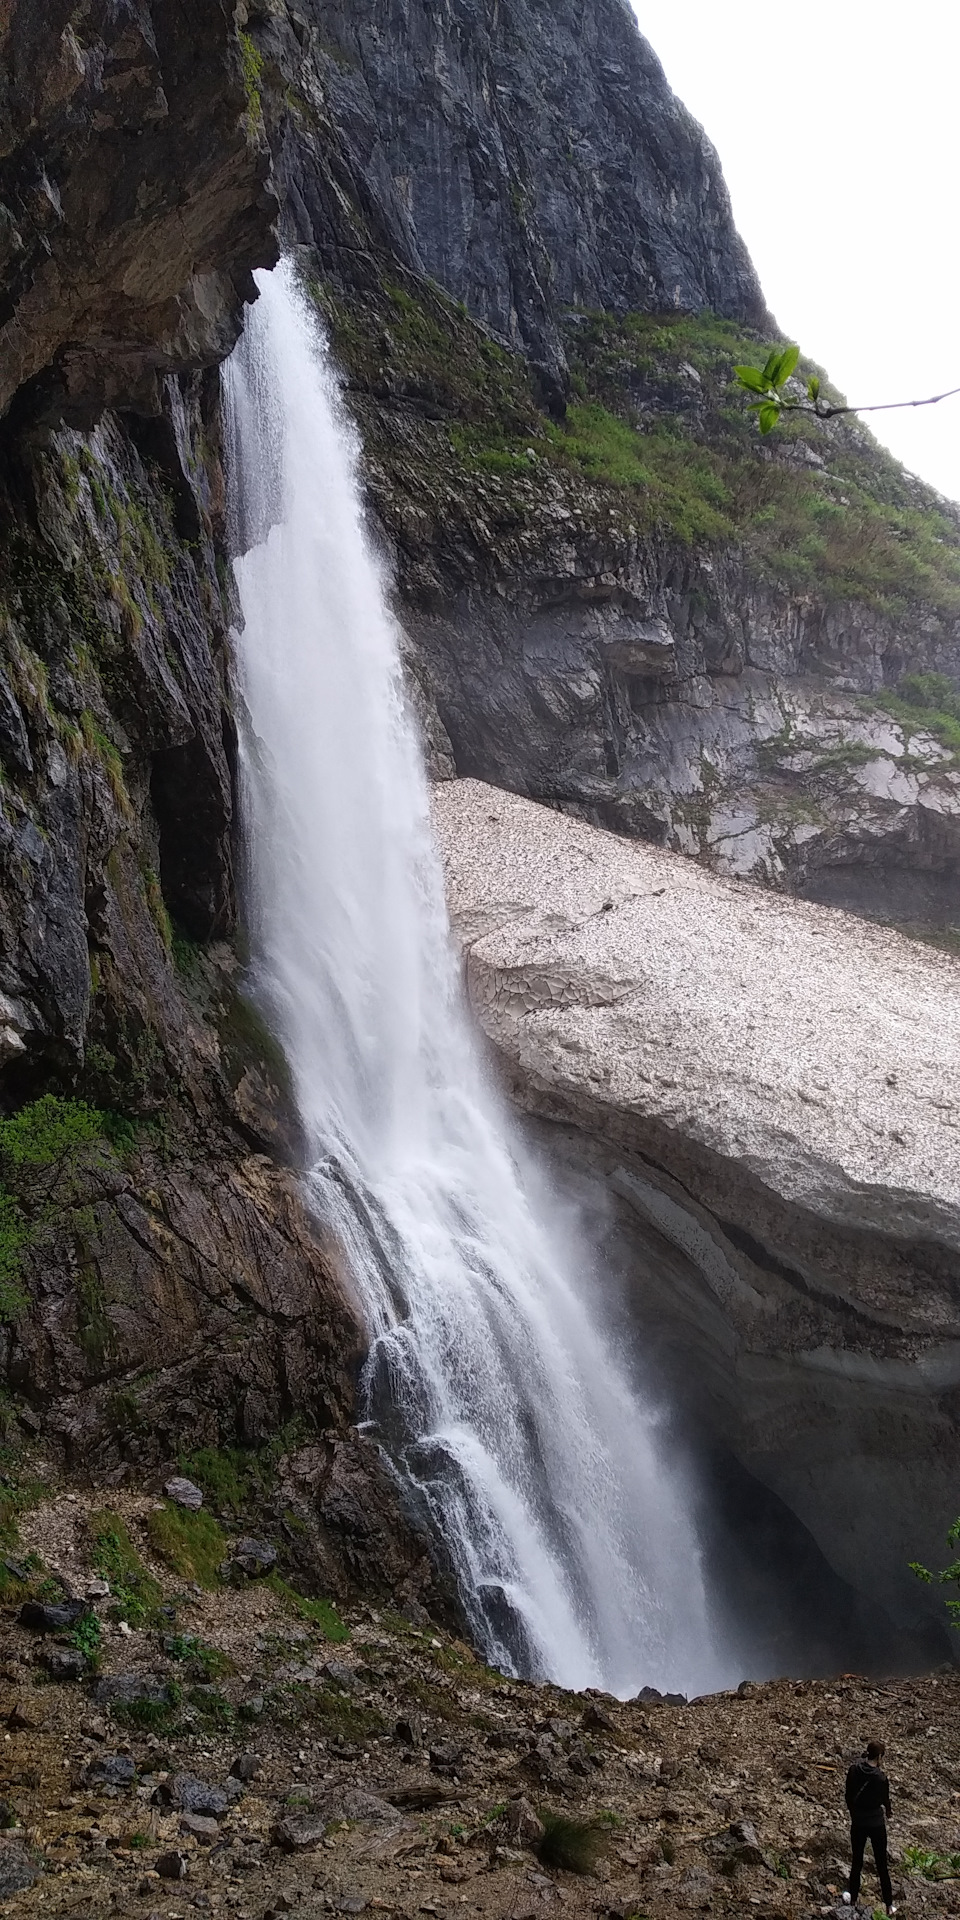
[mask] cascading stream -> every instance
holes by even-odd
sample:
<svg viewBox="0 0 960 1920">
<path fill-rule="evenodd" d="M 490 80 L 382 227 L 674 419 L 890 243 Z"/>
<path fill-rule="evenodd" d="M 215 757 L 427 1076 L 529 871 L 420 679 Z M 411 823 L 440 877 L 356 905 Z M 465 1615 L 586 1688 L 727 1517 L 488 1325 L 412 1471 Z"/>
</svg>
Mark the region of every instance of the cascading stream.
<svg viewBox="0 0 960 1920">
<path fill-rule="evenodd" d="M 404 705 L 396 628 L 363 526 L 353 433 L 343 415 L 315 320 L 287 263 L 258 279 L 260 295 L 226 377 L 228 448 L 243 629 L 236 639 L 237 675 L 245 720 L 242 764 L 255 990 L 288 1051 L 311 1160 L 311 1202 L 344 1249 L 365 1309 L 371 1345 L 362 1388 L 368 1422 L 450 1561 L 472 1629 L 488 1659 L 506 1670 L 629 1694 L 644 1685 L 701 1690 L 726 1679 L 711 1644 L 697 1544 L 682 1483 L 661 1455 L 656 1426 L 602 1334 L 600 1289 L 571 1214 L 519 1140 L 485 1073 L 461 1000 L 416 733 Z"/>
</svg>

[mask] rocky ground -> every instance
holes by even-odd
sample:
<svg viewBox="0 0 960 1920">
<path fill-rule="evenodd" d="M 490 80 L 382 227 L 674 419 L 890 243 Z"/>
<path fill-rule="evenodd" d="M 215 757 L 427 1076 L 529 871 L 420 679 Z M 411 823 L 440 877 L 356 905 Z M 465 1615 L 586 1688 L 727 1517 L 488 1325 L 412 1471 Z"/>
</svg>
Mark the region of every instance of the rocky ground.
<svg viewBox="0 0 960 1920">
<path fill-rule="evenodd" d="M 22 1520 L 17 1553 L 7 1552 L 0 1649 L 0 1781 L 5 1829 L 0 1839 L 0 1894 L 10 1915 L 236 1915 L 238 1920 L 376 1911 L 405 1916 L 471 1913 L 527 1920 L 552 1909 L 663 1920 L 678 1913 L 748 1914 L 786 1920 L 835 1912 L 846 1850 L 842 1792 L 845 1765 L 870 1733 L 887 1738 L 894 1796 L 893 1852 L 906 1913 L 960 1913 L 960 1881 L 924 1877 L 960 1866 L 960 1678 L 953 1669 L 883 1684 L 850 1674 L 825 1683 L 781 1680 L 686 1702 L 642 1696 L 628 1703 L 505 1679 L 431 1622 L 362 1608 L 342 1618 L 327 1603 L 303 1603 L 270 1566 L 270 1543 L 228 1543 L 229 1580 L 206 1567 L 205 1586 L 174 1573 L 179 1548 L 203 1523 L 151 1492 L 107 1495 L 53 1493 Z"/>
</svg>

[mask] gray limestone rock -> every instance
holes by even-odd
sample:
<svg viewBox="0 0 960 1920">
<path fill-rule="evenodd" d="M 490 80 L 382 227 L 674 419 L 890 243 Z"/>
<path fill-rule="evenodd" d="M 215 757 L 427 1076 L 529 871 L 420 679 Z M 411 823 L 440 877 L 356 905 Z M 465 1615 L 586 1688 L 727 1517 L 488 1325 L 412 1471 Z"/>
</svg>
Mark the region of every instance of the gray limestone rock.
<svg viewBox="0 0 960 1920">
<path fill-rule="evenodd" d="M 172 1805 L 181 1812 L 220 1819 L 226 1815 L 233 1802 L 232 1797 L 225 1789 L 211 1785 L 188 1773 L 176 1773 L 169 1782 L 167 1789 Z"/>
<path fill-rule="evenodd" d="M 276 1822 L 271 1831 L 271 1843 L 285 1852 L 291 1853 L 312 1850 L 321 1844 L 327 1829 L 327 1821 L 311 1813 L 287 1814 Z"/>
<path fill-rule="evenodd" d="M 197 1511 L 203 1506 L 203 1494 L 201 1489 L 188 1479 L 180 1477 L 175 1477 L 165 1483 L 164 1494 L 176 1504 L 190 1511 Z"/>
<path fill-rule="evenodd" d="M 82 1601 L 66 1600 L 60 1603 L 25 1602 L 20 1608 L 18 1619 L 21 1625 L 40 1633 L 62 1632 L 74 1626 L 83 1614 L 85 1607 Z"/>
<path fill-rule="evenodd" d="M 43 1656 L 43 1663 L 51 1679 L 56 1682 L 68 1682 L 79 1681 L 87 1670 L 87 1661 L 83 1653 L 76 1649 L 55 1647 L 46 1651 Z"/>
<path fill-rule="evenodd" d="M 107 1675 L 97 1681 L 93 1690 L 93 1697 L 97 1704 L 110 1707 L 125 1706 L 140 1702 L 161 1706 L 170 1704 L 172 1697 L 169 1686 L 161 1676 L 136 1673 Z"/>
<path fill-rule="evenodd" d="M 137 1775 L 134 1761 L 128 1755 L 104 1754 L 97 1756 L 86 1768 L 86 1779 L 90 1784 L 117 1787 L 131 1787 Z"/>
<path fill-rule="evenodd" d="M 0 1840 L 0 1899 L 7 1899 L 32 1887 L 39 1877 L 39 1867 L 23 1845 L 13 1840 Z"/>
<path fill-rule="evenodd" d="M 221 1572 L 225 1578 L 254 1578 L 266 1575 L 276 1564 L 278 1556 L 275 1548 L 268 1542 L 242 1537 L 222 1565 Z"/>
<path fill-rule="evenodd" d="M 762 324 L 768 319 L 756 276 L 736 231 L 716 154 L 701 129 L 671 92 L 655 54 L 641 37 L 627 0 L 562 0 L 546 12 L 530 0 L 511 0 L 487 13 L 462 0 L 439 12 L 425 0 L 357 7 L 349 0 L 310 0 L 309 13 L 319 30 L 318 70 L 345 163 L 389 244 L 416 270 L 435 279 L 501 336 L 527 351 L 558 390 L 566 372 L 558 318 L 563 307 L 661 310 L 706 308 Z M 307 149 L 288 160 L 295 184 L 294 217 L 312 207 L 328 217 L 329 195 L 318 201 Z M 309 236 L 324 246 L 329 234 L 315 212 Z"/>
</svg>

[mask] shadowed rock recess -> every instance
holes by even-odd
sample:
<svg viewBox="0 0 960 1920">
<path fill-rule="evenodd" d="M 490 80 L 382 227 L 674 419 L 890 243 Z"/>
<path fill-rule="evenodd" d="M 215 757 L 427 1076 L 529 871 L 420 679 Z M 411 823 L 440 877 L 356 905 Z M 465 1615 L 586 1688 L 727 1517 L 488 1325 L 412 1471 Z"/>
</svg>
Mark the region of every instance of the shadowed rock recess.
<svg viewBox="0 0 960 1920">
<path fill-rule="evenodd" d="M 371 1446 L 354 1429 L 363 1335 L 336 1250 L 302 1204 L 287 1064 L 245 993 L 229 628 L 234 616 L 220 443 L 220 366 L 241 328 L 254 270 L 295 248 L 342 371 L 371 513 L 394 571 L 412 694 L 435 771 L 473 777 L 440 798 L 450 875 L 500 803 L 491 783 L 580 818 L 504 800 L 511 860 L 493 903 L 508 929 L 495 937 L 546 942 L 519 1002 L 478 1001 L 520 1105 L 549 1121 L 589 1207 L 603 1182 L 610 1253 L 656 1376 L 698 1402 L 695 1447 L 716 1460 L 717 1502 L 749 1533 L 746 1515 L 768 1513 L 737 1577 L 756 1582 L 771 1539 L 847 1596 L 843 1647 L 918 1647 L 903 1561 L 936 1548 L 956 1456 L 951 961 L 824 911 L 784 919 L 784 904 L 677 863 L 682 852 L 720 872 L 845 906 L 951 944 L 960 896 L 960 520 L 854 424 L 791 423 L 759 442 L 732 387 L 732 366 L 774 335 L 753 270 L 733 226 L 719 161 L 673 95 L 625 0 L 52 0 L 0 8 L 0 1341 L 7 1401 L 2 1544 L 15 1556 L 17 1523 L 43 1481 L 61 1475 L 151 1489 L 201 1457 L 220 1487 L 242 1468 L 243 1510 L 223 1507 L 227 1532 L 258 1525 L 302 1588 L 456 1617 L 426 1546 Z M 601 955 L 561 954 L 559 1012 L 552 985 L 561 948 L 582 911 L 551 848 L 602 847 L 614 904 Z M 902 991 L 930 1010 L 920 1066 L 894 1023 L 869 1057 L 849 956 L 872 968 L 878 1005 Z M 754 927 L 818 955 L 819 1025 L 783 962 L 748 1015 L 764 963 L 748 970 L 739 936 Z M 642 933 L 626 867 L 658 879 L 658 963 L 643 992 L 617 930 Z M 670 953 L 710 959 L 698 1011 L 680 992 Z M 746 1095 L 738 1047 L 752 1016 L 765 1057 Z M 620 1088 L 622 1030 L 652 1078 Z M 783 1645 L 809 1665 L 832 1658 L 797 1630 Z M 660 845 L 617 846 L 584 823 Z"/>
</svg>

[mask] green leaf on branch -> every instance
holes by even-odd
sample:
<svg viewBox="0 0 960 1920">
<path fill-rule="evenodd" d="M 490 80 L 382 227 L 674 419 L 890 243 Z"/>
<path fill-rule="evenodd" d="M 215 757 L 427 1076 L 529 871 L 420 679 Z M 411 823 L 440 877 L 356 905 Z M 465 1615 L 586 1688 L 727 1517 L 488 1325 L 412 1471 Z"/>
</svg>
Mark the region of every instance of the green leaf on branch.
<svg viewBox="0 0 960 1920">
<path fill-rule="evenodd" d="M 781 410 L 780 403 L 775 401 L 769 401 L 760 406 L 758 413 L 758 423 L 761 434 L 767 434 L 777 425 Z"/>
<path fill-rule="evenodd" d="M 750 391 L 760 393 L 766 391 L 767 385 L 760 370 L 751 366 L 735 366 L 734 371 L 741 386 Z"/>
<path fill-rule="evenodd" d="M 795 345 L 789 345 L 782 351 L 775 376 L 772 384 L 779 388 L 783 386 L 795 370 L 799 357 L 799 347 Z"/>
<path fill-rule="evenodd" d="M 781 349 L 775 348 L 771 352 L 764 366 L 762 374 L 763 386 L 767 388 L 773 385 L 781 357 Z"/>
<path fill-rule="evenodd" d="M 820 392 L 820 381 L 818 376 L 811 376 L 808 385 L 808 397 L 814 402 L 819 398 Z"/>
</svg>

